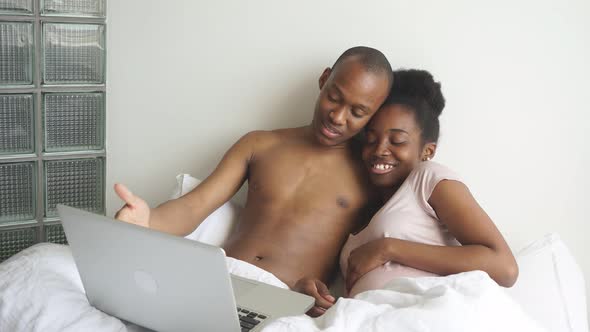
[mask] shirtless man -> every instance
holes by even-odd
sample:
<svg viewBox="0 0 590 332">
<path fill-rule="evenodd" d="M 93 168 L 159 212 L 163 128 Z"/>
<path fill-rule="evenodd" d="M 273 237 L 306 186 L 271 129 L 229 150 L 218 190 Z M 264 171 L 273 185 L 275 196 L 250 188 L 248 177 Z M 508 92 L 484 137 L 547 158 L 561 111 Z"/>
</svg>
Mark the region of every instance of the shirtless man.
<svg viewBox="0 0 590 332">
<path fill-rule="evenodd" d="M 340 249 L 351 231 L 359 221 L 368 200 L 368 184 L 363 167 L 349 140 L 363 128 L 387 97 L 393 80 L 390 65 L 382 52 L 366 47 L 355 47 L 342 54 L 332 68 L 326 68 L 319 79 L 320 92 L 311 124 L 304 127 L 250 132 L 237 141 L 226 153 L 212 174 L 191 192 L 177 199 L 170 200 L 151 210 L 144 200 L 134 195 L 121 184 L 115 185 L 115 191 L 127 203 L 116 215 L 117 219 L 180 236 L 190 234 L 207 216 L 233 196 L 247 179 L 249 185 L 247 200 L 235 229 L 223 247 L 228 256 L 252 264 L 271 273 L 292 289 L 300 279 L 328 281 L 335 270 Z M 325 290 L 317 289 L 314 295 L 318 306 L 318 293 L 327 294 Z M 309 294 L 314 291 L 298 289 Z"/>
</svg>

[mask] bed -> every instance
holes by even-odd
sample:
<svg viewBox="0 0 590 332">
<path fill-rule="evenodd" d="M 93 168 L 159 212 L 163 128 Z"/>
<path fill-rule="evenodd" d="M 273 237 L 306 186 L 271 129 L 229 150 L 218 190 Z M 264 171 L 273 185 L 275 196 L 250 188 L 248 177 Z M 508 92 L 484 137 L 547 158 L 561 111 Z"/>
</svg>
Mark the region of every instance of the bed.
<svg viewBox="0 0 590 332">
<path fill-rule="evenodd" d="M 269 324 L 263 331 L 390 331 L 393 327 L 397 331 L 530 331 L 587 332 L 588 326 L 584 278 L 575 260 L 557 234 L 549 234 L 514 252 L 520 267 L 520 275 L 515 287 L 508 289 L 499 288 L 484 272 L 476 271 L 438 278 L 401 278 L 393 281 L 383 289 L 362 293 L 353 299 L 340 298 L 334 307 L 317 320 L 304 315 L 283 318 Z M 145 331 L 145 329 L 108 315 L 92 307 L 88 302 L 69 247 L 50 243 L 41 243 L 26 249 L 0 264 L 0 331 Z M 196 231 L 186 238 L 219 245 L 231 229 L 240 208 L 229 201 L 211 215 Z M 177 178 L 178 185 L 173 197 L 184 194 L 197 184 L 199 180 L 180 174 Z M 338 281 L 331 289 L 338 293 Z"/>
</svg>

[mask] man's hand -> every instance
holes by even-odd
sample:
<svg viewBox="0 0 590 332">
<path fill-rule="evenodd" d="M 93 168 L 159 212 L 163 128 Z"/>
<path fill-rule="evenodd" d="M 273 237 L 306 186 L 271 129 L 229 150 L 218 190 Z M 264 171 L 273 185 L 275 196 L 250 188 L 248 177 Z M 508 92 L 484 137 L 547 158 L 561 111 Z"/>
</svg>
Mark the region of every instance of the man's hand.
<svg viewBox="0 0 590 332">
<path fill-rule="evenodd" d="M 349 292 L 356 282 L 364 275 L 368 272 L 388 262 L 389 260 L 386 254 L 386 238 L 371 241 L 353 250 L 348 259 L 348 266 L 345 278 L 347 291 Z"/>
<path fill-rule="evenodd" d="M 126 203 L 115 215 L 116 219 L 137 225 L 149 228 L 150 208 L 144 200 L 134 195 L 128 188 L 121 184 L 115 184 L 114 189 L 118 196 Z"/>
<path fill-rule="evenodd" d="M 302 278 L 294 285 L 294 290 L 307 295 L 314 297 L 316 301 L 314 307 L 307 312 L 308 315 L 312 317 L 317 317 L 322 315 L 328 309 L 335 303 L 335 299 L 330 293 L 327 286 L 323 282 L 318 279 L 310 278 Z"/>
</svg>

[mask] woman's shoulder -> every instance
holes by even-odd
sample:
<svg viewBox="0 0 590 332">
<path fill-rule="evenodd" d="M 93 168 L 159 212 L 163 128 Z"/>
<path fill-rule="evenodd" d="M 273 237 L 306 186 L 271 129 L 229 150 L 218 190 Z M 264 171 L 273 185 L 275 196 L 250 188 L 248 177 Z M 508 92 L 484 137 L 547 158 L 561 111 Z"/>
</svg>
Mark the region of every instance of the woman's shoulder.
<svg viewBox="0 0 590 332">
<path fill-rule="evenodd" d="M 443 180 L 453 180 L 463 182 L 461 177 L 453 170 L 445 165 L 432 161 L 424 161 L 415 167 L 408 177 L 409 184 L 415 193 L 416 192 L 422 198 L 427 200 L 437 184 Z"/>
<path fill-rule="evenodd" d="M 434 161 L 428 160 L 430 161 L 424 161 L 417 165 L 409 176 L 419 177 L 426 175 L 439 176 L 460 177 L 457 173 L 449 167 L 443 164 Z"/>
</svg>

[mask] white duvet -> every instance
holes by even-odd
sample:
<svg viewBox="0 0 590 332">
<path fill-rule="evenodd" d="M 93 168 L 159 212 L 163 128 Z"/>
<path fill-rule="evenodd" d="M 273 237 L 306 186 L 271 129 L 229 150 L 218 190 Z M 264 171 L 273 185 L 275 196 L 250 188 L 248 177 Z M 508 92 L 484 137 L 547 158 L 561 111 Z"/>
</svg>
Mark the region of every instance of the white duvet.
<svg viewBox="0 0 590 332">
<path fill-rule="evenodd" d="M 389 284 L 386 289 L 361 293 L 354 299 L 341 299 L 320 318 L 314 319 L 306 316 L 286 317 L 271 323 L 264 331 L 451 331 L 511 331 L 528 332 L 545 331 L 522 312 L 521 308 L 512 300 L 484 272 L 472 272 L 441 278 L 399 279 Z M 70 251 L 68 246 L 42 243 L 23 251 L 0 265 L 0 331 L 137 331 L 142 329 L 136 326 L 127 324 L 92 307 L 87 300 Z"/>
<path fill-rule="evenodd" d="M 432 331 L 457 332 L 490 332 L 509 331 L 530 332 L 545 331 L 535 322 L 523 313 L 522 309 L 484 272 L 475 271 L 444 277 L 402 278 L 392 281 L 384 289 L 365 292 L 358 295 L 353 299 L 340 298 L 332 308 L 319 318 L 313 319 L 305 315 L 279 319 L 268 326 L 264 331 L 363 331 L 428 332 Z"/>
</svg>

